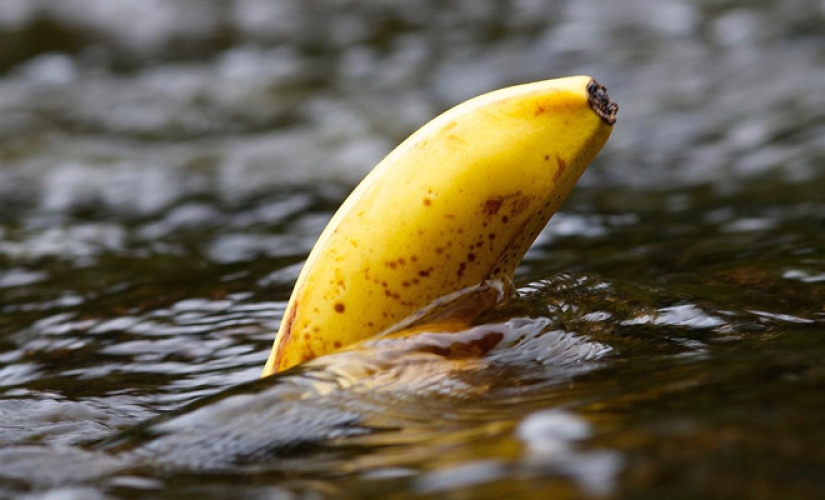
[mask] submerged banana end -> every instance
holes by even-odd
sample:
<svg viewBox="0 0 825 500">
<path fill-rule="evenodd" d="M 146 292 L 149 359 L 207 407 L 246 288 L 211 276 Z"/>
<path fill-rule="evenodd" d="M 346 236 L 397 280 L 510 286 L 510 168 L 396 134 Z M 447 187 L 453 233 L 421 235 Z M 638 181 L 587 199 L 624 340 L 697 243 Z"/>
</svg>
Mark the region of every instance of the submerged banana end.
<svg viewBox="0 0 825 500">
<path fill-rule="evenodd" d="M 412 325 L 402 319 L 427 308 L 434 300 L 494 276 L 511 277 L 520 259 L 609 136 L 619 108 L 608 96 L 606 88 L 587 76 L 582 75 L 520 85 L 485 94 L 460 105 L 432 120 L 391 152 L 341 206 L 311 252 L 298 279 L 263 375 L 267 376 L 380 332 Z M 444 329 L 464 325 L 464 318 L 430 317 Z"/>
<path fill-rule="evenodd" d="M 589 105 L 600 118 L 607 124 L 612 126 L 616 121 L 616 116 L 618 112 L 619 106 L 610 99 L 606 88 L 595 80 L 591 79 L 587 85 L 588 101 Z"/>
</svg>

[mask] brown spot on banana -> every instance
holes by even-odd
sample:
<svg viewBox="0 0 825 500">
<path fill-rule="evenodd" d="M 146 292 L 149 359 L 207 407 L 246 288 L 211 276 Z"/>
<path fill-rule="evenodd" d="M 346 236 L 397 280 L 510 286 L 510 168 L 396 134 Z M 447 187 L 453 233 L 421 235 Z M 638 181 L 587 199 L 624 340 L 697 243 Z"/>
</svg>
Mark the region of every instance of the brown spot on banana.
<svg viewBox="0 0 825 500">
<path fill-rule="evenodd" d="M 566 162 L 559 156 L 556 157 L 557 161 L 557 169 L 553 179 L 556 181 L 563 175 L 566 169 Z"/>
<path fill-rule="evenodd" d="M 418 130 L 385 158 L 350 195 L 323 232 L 299 276 L 263 375 L 267 375 L 380 332 L 441 297 L 495 275 L 511 276 L 524 253 L 609 136 L 618 108 L 608 97 L 605 89 L 588 77 L 578 76 L 510 87 L 475 98 L 448 111 Z"/>
</svg>

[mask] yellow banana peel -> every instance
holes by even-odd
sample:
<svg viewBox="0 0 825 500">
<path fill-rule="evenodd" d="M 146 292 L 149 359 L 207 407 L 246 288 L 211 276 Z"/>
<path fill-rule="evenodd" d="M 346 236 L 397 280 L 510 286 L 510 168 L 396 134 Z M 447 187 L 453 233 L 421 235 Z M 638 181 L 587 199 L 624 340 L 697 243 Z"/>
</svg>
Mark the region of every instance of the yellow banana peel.
<svg viewBox="0 0 825 500">
<path fill-rule="evenodd" d="M 471 99 L 441 114 L 411 135 L 374 168 L 344 202 L 321 235 L 301 271 L 262 376 L 280 371 L 383 331 L 438 298 L 488 279 L 512 276 L 520 260 L 586 168 L 608 139 L 619 107 L 608 98 L 605 88 L 586 76 L 575 76 L 526 84 L 502 89 Z"/>
</svg>

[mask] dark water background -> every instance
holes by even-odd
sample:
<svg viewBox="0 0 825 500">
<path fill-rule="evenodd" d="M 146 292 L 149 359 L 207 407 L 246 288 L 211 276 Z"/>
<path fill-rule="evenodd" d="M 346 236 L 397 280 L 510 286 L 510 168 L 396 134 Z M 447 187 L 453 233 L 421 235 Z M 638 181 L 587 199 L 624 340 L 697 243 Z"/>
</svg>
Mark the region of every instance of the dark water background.
<svg viewBox="0 0 825 500">
<path fill-rule="evenodd" d="M 825 495 L 825 82 L 825 3 L 810 0 L 695 2 L 675 0 L 456 0 L 443 2 L 59 0 L 0 0 L 0 497 L 64 499 L 155 498 L 815 498 Z M 427 353 L 426 347 L 445 339 L 425 335 L 406 343 L 377 343 L 321 360 L 286 376 L 256 382 L 301 263 L 328 218 L 354 184 L 394 145 L 441 110 L 478 93 L 509 84 L 571 74 L 591 74 L 607 86 L 622 110 L 611 141 L 525 259 L 516 276 L 522 297 L 504 304 L 464 335 L 469 343 L 494 330 L 507 340 L 485 358 L 445 359 Z"/>
</svg>

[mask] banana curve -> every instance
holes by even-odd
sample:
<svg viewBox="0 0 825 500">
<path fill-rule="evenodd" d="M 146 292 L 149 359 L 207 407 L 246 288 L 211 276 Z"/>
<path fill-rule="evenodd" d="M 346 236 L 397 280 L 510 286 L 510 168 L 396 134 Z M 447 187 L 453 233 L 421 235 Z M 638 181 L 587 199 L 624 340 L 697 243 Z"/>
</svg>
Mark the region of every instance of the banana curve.
<svg viewBox="0 0 825 500">
<path fill-rule="evenodd" d="M 380 332 L 439 297 L 496 276 L 511 277 L 521 258 L 610 135 L 618 107 L 608 97 L 605 89 L 589 77 L 579 76 L 526 84 L 489 93 L 459 105 L 429 122 L 392 151 L 356 188 L 330 221 L 301 271 L 263 375 L 270 374 Z"/>
</svg>

